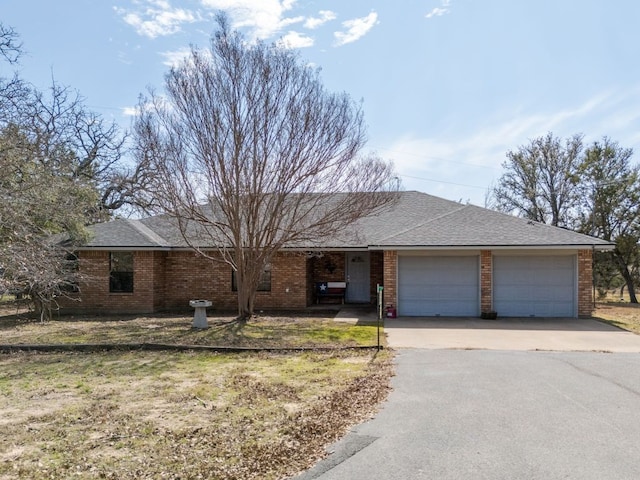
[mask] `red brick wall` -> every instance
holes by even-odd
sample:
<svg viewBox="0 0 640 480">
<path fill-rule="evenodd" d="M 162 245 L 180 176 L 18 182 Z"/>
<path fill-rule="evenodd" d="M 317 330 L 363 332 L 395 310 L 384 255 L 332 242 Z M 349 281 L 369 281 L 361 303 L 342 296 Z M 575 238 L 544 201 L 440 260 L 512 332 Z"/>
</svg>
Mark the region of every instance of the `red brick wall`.
<svg viewBox="0 0 640 480">
<path fill-rule="evenodd" d="M 65 312 L 128 313 L 148 313 L 164 310 L 190 310 L 189 299 L 207 299 L 213 301 L 213 308 L 233 310 L 237 309 L 237 295 L 231 288 L 231 266 L 221 261 L 213 261 L 202 257 L 191 251 L 174 251 L 166 252 L 134 251 L 134 293 L 109 293 L 109 251 L 84 251 L 79 253 L 81 270 L 89 279 L 81 285 L 81 302 L 65 302 L 63 306 Z M 272 263 L 271 292 L 257 292 L 256 309 L 292 309 L 307 307 L 307 265 L 305 256 L 297 253 L 284 253 L 277 256 Z"/>
<path fill-rule="evenodd" d="M 80 285 L 80 302 L 64 301 L 61 306 L 63 312 L 119 313 L 149 313 L 156 310 L 156 305 L 159 304 L 162 293 L 156 286 L 154 282 L 157 278 L 162 278 L 163 272 L 161 257 L 163 252 L 141 251 L 134 252 L 134 293 L 109 293 L 109 251 L 83 251 L 78 254 L 80 262 L 80 269 L 84 277 L 83 281 Z"/>
<path fill-rule="evenodd" d="M 166 277 L 165 273 L 167 252 L 159 251 L 154 253 L 153 264 L 154 264 L 153 271 L 154 276 L 153 281 L 154 290 L 153 293 L 154 297 L 153 306 L 155 312 L 164 308 L 164 303 L 166 295 L 165 282 Z"/>
<path fill-rule="evenodd" d="M 321 282 L 336 281 L 340 282 L 345 280 L 346 275 L 345 270 L 346 265 L 344 252 L 325 252 L 322 257 L 314 257 L 310 259 L 311 267 L 311 275 L 314 282 Z"/>
<path fill-rule="evenodd" d="M 137 251 L 134 255 L 134 293 L 109 293 L 109 251 L 84 251 L 79 253 L 80 269 L 87 279 L 80 285 L 82 302 L 61 301 L 62 311 L 71 313 L 77 311 L 101 313 L 148 313 L 164 310 L 190 310 L 189 300 L 199 298 L 213 300 L 214 308 L 233 310 L 237 308 L 236 294 L 231 289 L 231 267 L 225 263 L 208 260 L 190 251 L 165 252 Z M 313 281 L 343 281 L 345 273 L 344 252 L 331 252 L 320 258 L 307 259 L 302 253 L 284 253 L 277 256 L 272 263 L 271 292 L 257 292 L 256 309 L 292 309 L 303 308 L 312 303 Z M 384 304 L 390 303 L 397 307 L 397 251 L 371 252 L 371 268 L 370 273 L 372 296 L 377 283 L 384 284 Z M 578 315 L 582 317 L 591 316 L 593 309 L 592 264 L 592 250 L 579 250 L 578 255 Z M 481 251 L 481 311 L 492 310 L 492 263 L 491 251 Z M 333 272 L 327 271 L 328 261 L 335 267 Z"/>
<path fill-rule="evenodd" d="M 579 250 L 578 255 L 578 317 L 588 317 L 592 315 L 594 306 L 593 303 L 593 279 L 592 250 Z"/>
<path fill-rule="evenodd" d="M 480 276 L 481 312 L 488 312 L 493 310 L 492 299 L 493 301 L 492 292 L 492 252 L 489 250 L 482 250 L 480 256 Z"/>
<path fill-rule="evenodd" d="M 397 257 L 397 251 L 383 251 L 384 271 L 383 273 L 384 277 L 384 288 L 383 293 L 385 306 L 391 304 L 397 308 L 397 266 L 398 262 Z"/>
<path fill-rule="evenodd" d="M 233 310 L 237 309 L 237 295 L 232 290 L 232 269 L 226 262 L 209 260 L 189 251 L 169 252 L 166 263 L 166 282 L 165 309 L 177 309 L 188 308 L 188 300 L 198 298 L 212 300 L 214 308 Z M 283 253 L 276 256 L 272 263 L 271 274 L 271 292 L 257 292 L 255 309 L 287 309 L 304 308 L 307 304 L 307 265 L 305 255 L 297 253 Z"/>
<path fill-rule="evenodd" d="M 272 287 L 271 292 L 258 293 L 257 306 L 265 308 L 279 308 L 292 309 L 305 308 L 307 305 L 306 299 L 308 287 L 306 281 L 306 256 L 301 253 L 284 253 L 277 256 L 272 265 Z"/>
</svg>

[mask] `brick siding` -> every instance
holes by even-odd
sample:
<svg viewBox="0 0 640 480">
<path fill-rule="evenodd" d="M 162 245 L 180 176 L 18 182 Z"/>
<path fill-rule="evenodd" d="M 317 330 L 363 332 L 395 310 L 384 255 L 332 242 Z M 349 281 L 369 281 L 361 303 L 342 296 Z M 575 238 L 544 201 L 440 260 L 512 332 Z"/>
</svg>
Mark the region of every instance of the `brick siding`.
<svg viewBox="0 0 640 480">
<path fill-rule="evenodd" d="M 81 271 L 86 279 L 80 285 L 82 302 L 61 301 L 62 312 L 109 313 L 147 313 L 170 310 L 179 311 L 190 311 L 189 299 L 207 299 L 213 301 L 215 309 L 236 310 L 238 297 L 231 287 L 231 267 L 225 262 L 208 260 L 191 251 L 134 251 L 134 293 L 109 293 L 109 251 L 81 251 L 79 255 Z M 329 252 L 320 257 L 307 258 L 303 253 L 284 253 L 277 255 L 272 263 L 270 292 L 258 292 L 256 299 L 256 309 L 301 309 L 313 303 L 313 289 L 315 281 L 345 281 L 345 252 Z M 397 272 L 398 258 L 397 251 L 370 252 L 370 269 L 371 297 L 375 298 L 377 284 L 384 285 L 384 304 L 391 304 L 397 308 Z M 589 317 L 593 310 L 592 251 L 587 249 L 578 251 L 578 316 Z M 480 253 L 481 311 L 492 311 L 492 251 L 484 250 Z"/>
<path fill-rule="evenodd" d="M 397 251 L 384 251 L 383 261 L 384 263 L 384 291 L 383 289 L 384 306 L 391 304 L 397 309 L 397 266 L 398 262 L 397 255 Z"/>
<path fill-rule="evenodd" d="M 592 315 L 594 307 L 593 290 L 593 261 L 592 250 L 579 250 L 578 255 L 578 317 L 589 317 Z"/>
<path fill-rule="evenodd" d="M 232 271 L 230 266 L 223 262 L 206 259 L 191 251 L 134 251 L 134 293 L 109 293 L 109 251 L 83 251 L 79 254 L 81 270 L 86 279 L 80 286 L 82 302 L 61 301 L 63 312 L 106 313 L 150 313 L 160 311 L 190 311 L 189 299 L 212 299 L 214 308 L 225 310 L 236 310 L 238 297 L 231 287 Z M 255 309 L 296 309 L 307 307 L 306 256 L 298 253 L 281 253 L 272 261 L 271 282 L 271 291 L 257 293 Z"/>
<path fill-rule="evenodd" d="M 78 253 L 80 270 L 84 280 L 80 283 L 81 301 L 61 301 L 62 312 L 121 313 L 146 313 L 155 311 L 157 306 L 161 301 L 162 290 L 160 287 L 163 270 L 161 258 L 163 252 L 143 251 L 134 252 L 133 266 L 134 288 L 132 293 L 110 293 L 109 288 L 110 265 L 109 260 L 109 251 L 84 251 Z"/>
<path fill-rule="evenodd" d="M 480 254 L 480 285 L 481 307 L 481 312 L 488 312 L 493 310 L 493 299 L 492 288 L 493 282 L 492 275 L 493 277 L 492 266 L 493 265 L 492 258 L 492 252 L 489 250 L 482 250 Z"/>
</svg>

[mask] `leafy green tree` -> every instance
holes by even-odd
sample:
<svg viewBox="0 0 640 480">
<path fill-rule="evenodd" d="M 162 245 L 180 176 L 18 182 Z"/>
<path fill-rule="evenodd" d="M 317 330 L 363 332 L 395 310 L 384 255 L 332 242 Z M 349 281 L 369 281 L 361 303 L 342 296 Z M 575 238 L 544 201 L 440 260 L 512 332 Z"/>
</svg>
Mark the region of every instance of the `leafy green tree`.
<svg viewBox="0 0 640 480">
<path fill-rule="evenodd" d="M 597 252 L 594 270 L 596 283 L 602 291 L 620 283 L 617 274 L 627 287 L 632 302 L 637 303 L 635 291 L 640 269 L 640 254 L 638 247 L 640 236 L 640 167 L 631 164 L 632 150 L 623 148 L 606 137 L 583 150 L 582 135 L 575 135 L 563 141 L 550 133 L 507 153 L 507 160 L 503 165 L 505 171 L 492 191 L 491 203 L 495 208 L 537 221 L 576 230 L 615 243 L 617 248 L 611 252 Z"/>
<path fill-rule="evenodd" d="M 218 16 L 220 30 L 213 36 L 209 51 L 193 49 L 188 59 L 166 75 L 166 97 L 153 94 L 142 102 L 135 128 L 138 157 L 145 162 L 149 161 L 158 174 L 151 186 L 154 199 L 163 211 L 176 218 L 186 241 L 203 255 L 211 255 L 199 246 L 219 246 L 218 252 L 236 274 L 239 319 L 244 320 L 253 314 L 257 289 L 264 270 L 278 251 L 288 244 L 317 242 L 330 237 L 355 221 L 394 201 L 397 184 L 391 165 L 377 157 L 360 155 L 365 142 L 365 129 L 361 108 L 345 94 L 328 93 L 323 87 L 317 72 L 302 63 L 292 51 L 273 45 L 247 43 L 239 33 L 230 31 L 225 16 Z"/>
<path fill-rule="evenodd" d="M 39 157 L 39 149 L 17 125 L 7 125 L 0 132 L 0 236 L 0 290 L 8 289 L 29 295 L 42 319 L 49 318 L 56 298 L 68 292 L 79 279 L 74 268 L 73 247 L 87 239 L 86 221 L 87 213 L 98 200 L 97 192 L 91 182 L 75 179 L 70 171 L 63 171 L 74 163 L 58 158 L 54 169 Z M 69 153 L 63 150 L 57 154 L 60 158 Z"/>
<path fill-rule="evenodd" d="M 637 303 L 635 289 L 640 258 L 638 243 L 640 239 L 640 166 L 631 164 L 633 149 L 623 148 L 606 137 L 600 141 L 594 142 L 586 151 L 580 167 L 582 202 L 579 223 L 582 232 L 616 243 L 615 251 L 599 254 L 599 262 L 613 263 L 624 280 L 632 303 Z"/>
<path fill-rule="evenodd" d="M 88 110 L 77 92 L 54 82 L 46 93 L 36 89 L 17 74 L 0 77 L 0 292 L 7 289 L 28 293 L 43 318 L 49 317 L 57 296 L 65 294 L 79 279 L 72 253 L 75 246 L 86 239 L 86 224 L 107 220 L 113 211 L 127 205 L 138 204 L 138 185 L 145 183 L 145 163 L 132 167 L 125 167 L 122 162 L 126 137 L 115 124 L 106 122 L 98 115 Z M 12 69 L 19 60 L 23 47 L 16 32 L 0 23 L 0 59 Z M 65 244 L 58 242 L 64 237 Z"/>
<path fill-rule="evenodd" d="M 506 152 L 507 160 L 503 163 L 504 173 L 493 190 L 494 204 L 498 210 L 513 213 L 532 220 L 553 225 L 566 227 L 571 225 L 573 215 L 579 199 L 578 178 L 577 174 L 583 147 L 581 135 L 575 135 L 563 141 L 549 132 L 546 136 L 535 138 L 529 144 L 520 146 L 517 150 Z"/>
</svg>

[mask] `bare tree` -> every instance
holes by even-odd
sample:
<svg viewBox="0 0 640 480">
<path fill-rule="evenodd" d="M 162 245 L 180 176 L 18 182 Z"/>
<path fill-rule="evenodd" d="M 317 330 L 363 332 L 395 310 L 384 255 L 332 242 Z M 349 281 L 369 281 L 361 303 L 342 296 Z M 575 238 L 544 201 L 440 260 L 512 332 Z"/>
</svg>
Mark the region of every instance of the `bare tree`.
<svg viewBox="0 0 640 480">
<path fill-rule="evenodd" d="M 154 93 L 142 100 L 135 128 L 138 159 L 151 164 L 158 173 L 152 186 L 155 202 L 177 220 L 185 240 L 204 255 L 216 258 L 202 247 L 217 247 L 221 256 L 236 272 L 239 319 L 246 319 L 253 314 L 255 297 L 262 272 L 279 250 L 286 246 L 321 241 L 339 232 L 346 226 L 394 201 L 398 183 L 391 165 L 373 156 L 359 156 L 366 139 L 362 111 L 346 94 L 331 94 L 323 88 L 317 72 L 304 65 L 294 53 L 275 45 L 247 44 L 239 33 L 230 31 L 226 17 L 218 15 L 220 29 L 213 37 L 208 52 L 193 48 L 190 57 L 166 76 L 166 98 Z"/>
<path fill-rule="evenodd" d="M 10 77 L 0 76 L 0 122 L 4 122 L 14 120 L 16 116 L 20 106 L 24 104 L 28 97 L 29 93 L 28 85 L 15 73 Z M 12 65 L 16 64 L 22 54 L 22 44 L 17 33 L 11 28 L 0 23 L 0 60 L 4 60 L 7 64 Z"/>
<path fill-rule="evenodd" d="M 18 33 L 12 28 L 1 23 L 0 24 L 0 57 L 3 57 L 8 63 L 12 64 L 16 63 L 22 54 L 23 48 Z"/>
<path fill-rule="evenodd" d="M 498 209 L 508 212 L 514 212 L 523 217 L 540 222 L 563 227 L 569 226 L 573 215 L 572 210 L 577 207 L 579 198 L 577 185 L 579 181 L 577 174 L 580 163 L 582 148 L 582 135 L 575 135 L 567 139 L 563 145 L 561 140 L 549 132 L 546 136 L 533 139 L 528 145 L 521 146 L 515 151 L 509 151 L 503 167 L 506 171 L 499 180 L 494 190 L 494 195 Z"/>
</svg>

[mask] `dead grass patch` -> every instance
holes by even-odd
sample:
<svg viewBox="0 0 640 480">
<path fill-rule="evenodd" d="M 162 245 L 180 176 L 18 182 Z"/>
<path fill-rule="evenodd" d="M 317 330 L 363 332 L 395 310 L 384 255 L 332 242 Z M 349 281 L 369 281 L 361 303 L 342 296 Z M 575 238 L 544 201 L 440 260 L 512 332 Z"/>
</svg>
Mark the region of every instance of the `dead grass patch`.
<svg viewBox="0 0 640 480">
<path fill-rule="evenodd" d="M 593 314 L 593 318 L 600 320 L 618 327 L 635 333 L 640 335 L 640 304 L 622 303 L 608 302 L 610 303 L 600 303 L 596 304 L 596 308 Z"/>
<path fill-rule="evenodd" d="M 355 352 L 281 354 L 224 354 L 181 352 L 105 352 L 101 353 L 17 353 L 0 356 L 0 415 L 3 431 L 0 441 L 0 478 L 113 478 L 122 479 L 159 478 L 274 479 L 287 477 L 307 468 L 323 455 L 323 447 L 343 434 L 349 426 L 369 418 L 387 394 L 391 365 L 389 353 Z"/>
<path fill-rule="evenodd" d="M 387 394 L 392 373 L 390 352 L 339 350 L 331 352 L 222 354 L 205 352 L 113 351 L 86 353 L 48 353 L 22 352 L 0 355 L 0 478 L 66 478 L 169 479 L 186 478 L 247 479 L 276 479 L 288 477 L 311 466 L 324 455 L 324 447 L 344 434 L 347 428 L 370 417 Z M 87 343 L 107 344 L 142 343 L 291 348 L 375 345 L 376 326 L 342 324 L 329 317 L 261 316 L 244 325 L 232 322 L 232 317 L 209 317 L 210 328 L 204 331 L 191 329 L 191 316 L 66 317 L 43 324 L 22 312 L 0 315 L 1 343 L 12 345 Z"/>
</svg>

